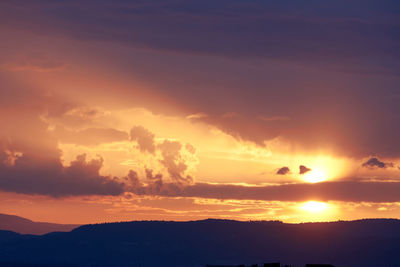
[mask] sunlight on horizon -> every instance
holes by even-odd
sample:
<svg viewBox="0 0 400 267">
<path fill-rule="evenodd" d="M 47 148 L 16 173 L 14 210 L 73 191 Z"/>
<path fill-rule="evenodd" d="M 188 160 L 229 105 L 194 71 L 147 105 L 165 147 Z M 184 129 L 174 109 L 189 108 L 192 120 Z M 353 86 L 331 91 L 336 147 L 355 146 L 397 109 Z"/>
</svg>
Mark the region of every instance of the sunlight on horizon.
<svg viewBox="0 0 400 267">
<path fill-rule="evenodd" d="M 304 173 L 304 178 L 307 182 L 312 183 L 316 183 L 324 181 L 327 179 L 327 176 L 324 170 L 320 169 L 312 169 L 311 171 L 305 174 Z"/>
<path fill-rule="evenodd" d="M 324 211 L 327 210 L 328 206 L 327 203 L 323 202 L 315 201 L 308 201 L 300 207 L 303 210 L 307 212 L 314 213 L 319 213 Z"/>
</svg>

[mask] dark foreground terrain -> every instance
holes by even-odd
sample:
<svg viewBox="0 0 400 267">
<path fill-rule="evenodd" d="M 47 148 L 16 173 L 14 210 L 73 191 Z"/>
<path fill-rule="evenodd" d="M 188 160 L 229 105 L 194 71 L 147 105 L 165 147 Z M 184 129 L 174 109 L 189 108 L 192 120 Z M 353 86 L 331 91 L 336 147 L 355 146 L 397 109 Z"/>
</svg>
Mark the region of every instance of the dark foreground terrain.
<svg viewBox="0 0 400 267">
<path fill-rule="evenodd" d="M 23 235 L 8 231 L 0 231 L 0 263 L 26 263 L 68 266 L 72 265 L 85 266 L 169 266 L 173 267 L 186 266 L 194 267 L 209 264 L 246 264 L 268 262 L 279 262 L 301 267 L 306 263 L 330 263 L 337 267 L 346 266 L 400 266 L 400 220 L 391 220 L 377 219 L 345 222 L 294 224 L 286 224 L 279 222 L 243 222 L 224 220 L 208 220 L 188 222 L 174 222 L 148 221 L 87 225 L 82 226 L 70 232 L 55 232 L 40 236 L 30 235 Z"/>
</svg>

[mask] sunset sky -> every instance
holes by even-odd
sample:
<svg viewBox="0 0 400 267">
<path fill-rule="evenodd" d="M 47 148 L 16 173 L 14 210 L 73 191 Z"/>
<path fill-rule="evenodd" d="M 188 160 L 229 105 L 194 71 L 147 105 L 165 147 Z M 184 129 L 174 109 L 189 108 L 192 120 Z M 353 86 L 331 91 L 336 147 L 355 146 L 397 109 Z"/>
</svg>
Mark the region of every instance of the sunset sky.
<svg viewBox="0 0 400 267">
<path fill-rule="evenodd" d="M 347 220 L 363 218 L 400 218 L 400 3 L 396 0 L 287 0 L 275 1 L 247 0 L 156 0 L 76 1 L 51 0 L 23 1 L 1 0 L 0 9 L 0 213 L 19 215 L 33 220 L 63 223 L 89 223 L 134 220 L 193 220 L 209 218 L 224 218 L 240 220 L 278 220 L 289 222 Z"/>
</svg>

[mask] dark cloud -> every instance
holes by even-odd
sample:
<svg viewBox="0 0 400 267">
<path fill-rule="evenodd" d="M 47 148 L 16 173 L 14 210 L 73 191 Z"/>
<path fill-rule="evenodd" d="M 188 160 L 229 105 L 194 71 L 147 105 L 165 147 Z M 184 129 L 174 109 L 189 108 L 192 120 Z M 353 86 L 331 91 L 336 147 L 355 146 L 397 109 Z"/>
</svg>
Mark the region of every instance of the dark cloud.
<svg viewBox="0 0 400 267">
<path fill-rule="evenodd" d="M 287 167 L 281 167 L 281 168 L 277 170 L 276 174 L 281 175 L 285 175 L 289 173 L 290 173 L 290 169 Z"/>
<path fill-rule="evenodd" d="M 157 183 L 145 185 L 139 188 L 130 188 L 132 192 L 139 195 L 153 195 L 179 197 L 194 197 L 218 199 L 252 200 L 275 201 L 291 201 L 295 202 L 302 201 L 334 201 L 357 202 L 400 202 L 400 196 L 399 191 L 400 189 L 400 182 L 355 182 L 351 181 L 335 182 L 326 182 L 311 184 L 307 183 L 301 184 L 289 184 L 269 186 L 246 186 L 219 184 L 213 184 L 199 183 L 192 185 L 182 187 L 175 183 L 161 183 L 162 177 L 152 177 Z"/>
<path fill-rule="evenodd" d="M 310 171 L 311 171 L 311 169 L 303 165 L 300 165 L 299 168 L 299 174 L 301 174 L 301 175 L 306 173 Z"/>
<path fill-rule="evenodd" d="M 293 3 L 291 0 L 281 1 L 277 4 L 269 1 L 219 1 L 205 0 L 200 4 L 196 0 L 180 1 L 171 0 L 162 2 L 155 0 L 145 2 L 139 1 L 126 2 L 122 0 L 110 2 L 105 0 L 99 1 L 94 6 L 90 1 L 82 2 L 73 1 L 63 2 L 53 2 L 42 0 L 34 4 L 29 1 L 23 1 L 24 5 L 16 5 L 9 1 L 2 1 L 0 22 L 34 32 L 52 34 L 63 34 L 77 39 L 106 40 L 116 41 L 134 45 L 166 50 L 213 54 L 235 57 L 265 57 L 304 61 L 356 62 L 360 65 L 369 62 L 369 57 L 390 60 L 390 56 L 398 58 L 394 47 L 399 39 L 394 33 L 397 26 L 398 4 L 392 1 L 369 1 L 361 11 L 359 1 L 348 2 L 343 0 L 318 3 L 314 1 Z"/>
<path fill-rule="evenodd" d="M 198 197 L 222 199 L 244 199 L 274 201 L 306 201 L 310 200 L 329 201 L 367 202 L 396 202 L 400 201 L 400 194 L 398 194 L 400 187 L 400 182 L 395 182 L 323 182 L 325 183 L 307 184 L 291 184 L 274 186 L 258 187 L 251 187 L 227 185 L 196 184 L 192 186 L 186 187 L 180 192 L 180 196 L 193 197 Z"/>
<path fill-rule="evenodd" d="M 207 112 L 209 117 L 196 120 L 214 125 L 223 131 L 241 140 L 251 141 L 260 145 L 273 138 L 280 137 L 294 147 L 305 150 L 327 150 L 331 153 L 361 158 L 376 153 L 385 157 L 399 157 L 400 145 L 397 134 L 399 127 L 394 123 L 400 120 L 398 82 L 399 62 L 399 2 L 390 0 L 354 1 L 337 0 L 321 1 L 252 1 L 225 0 L 221 1 L 205 0 L 199 4 L 197 0 L 138 1 L 97 1 L 95 6 L 91 1 L 23 1 L 17 4 L 8 0 L 0 2 L 0 23 L 10 31 L 28 32 L 37 38 L 41 36 L 89 41 L 98 62 L 102 59 L 120 71 L 124 70 L 126 75 L 135 77 L 154 88 L 154 95 L 176 100 L 177 104 L 185 107 L 188 113 Z M 29 42 L 21 43 L 16 51 L 22 51 L 33 45 Z M 231 118 L 221 115 L 231 111 L 241 116 Z M 1 49 L 5 55 L 14 44 L 9 44 Z M 6 95 L 20 94 L 19 90 L 9 90 Z M 279 121 L 269 118 L 290 118 L 290 121 Z M 144 106 L 145 101 L 137 97 L 140 106 Z M 127 97 L 124 92 L 122 98 L 131 100 L 135 97 Z M 162 105 L 153 104 L 152 110 Z M 6 100 L 0 98 L 0 102 L 12 103 Z M 96 50 L 99 46 L 108 48 Z M 58 61 L 49 56 L 50 61 Z"/>
<path fill-rule="evenodd" d="M 362 167 L 373 169 L 376 168 L 383 168 L 392 167 L 395 165 L 392 163 L 387 163 L 383 162 L 378 159 L 374 157 L 372 158 L 371 158 L 362 164 Z"/>
<path fill-rule="evenodd" d="M 153 170 L 149 169 L 145 169 L 146 177 L 148 182 L 147 189 L 146 191 L 151 194 L 156 194 L 160 193 L 164 183 L 163 182 L 163 178 L 162 174 L 157 174 L 153 175 Z"/>
<path fill-rule="evenodd" d="M 85 155 L 77 156 L 76 160 L 71 162 L 70 166 L 64 167 L 58 159 L 48 160 L 39 159 L 26 153 L 16 158 L 13 165 L 5 164 L 4 161 L 0 162 L 0 190 L 4 191 L 28 194 L 37 194 L 58 197 L 85 195 L 118 195 L 123 193 L 125 189 L 125 184 L 121 182 L 116 178 L 105 176 L 99 174 L 103 161 L 101 158 L 87 161 Z M 0 158 L 8 157 L 4 152 L 0 152 Z"/>
<path fill-rule="evenodd" d="M 135 126 L 131 129 L 130 133 L 130 137 L 132 141 L 137 141 L 140 151 L 144 152 L 148 152 L 152 154 L 154 154 L 156 150 L 155 142 L 154 140 L 155 136 L 153 133 L 146 129 L 142 126 Z"/>
<path fill-rule="evenodd" d="M 126 177 L 122 178 L 128 183 L 125 188 L 126 192 L 130 192 L 139 195 L 162 196 L 176 196 L 184 189 L 184 185 L 175 181 L 173 182 L 165 182 L 162 174 L 160 173 L 153 174 L 153 170 L 145 167 L 145 179 L 140 180 L 136 172 L 131 170 Z"/>
<path fill-rule="evenodd" d="M 131 170 L 127 173 L 129 174 L 125 177 L 124 178 L 129 185 L 133 188 L 139 188 L 143 186 L 136 171 Z"/>
<path fill-rule="evenodd" d="M 118 195 L 124 191 L 124 184 L 113 178 L 98 174 L 103 162 L 102 159 L 87 161 L 85 156 L 79 156 L 68 166 L 63 166 L 57 138 L 48 130 L 49 124 L 45 123 L 41 115 L 46 114 L 50 111 L 61 114 L 65 112 L 64 104 L 68 101 L 63 101 L 55 96 L 45 95 L 41 90 L 21 90 L 17 88 L 18 94 L 11 94 L 11 105 L 3 105 L 0 100 L 0 122 L 2 130 L 0 132 L 0 190 L 4 191 L 28 194 L 37 194 L 58 197 L 82 195 Z M 6 84 L 6 88 L 13 89 L 16 85 L 24 88 L 22 84 Z M 8 92 L 1 87 L 0 95 Z"/>
<path fill-rule="evenodd" d="M 400 202 L 400 182 L 386 182 L 352 181 L 325 182 L 313 184 L 287 184 L 268 186 L 246 186 L 219 184 L 207 184 L 203 183 L 191 184 L 184 183 L 179 179 L 172 182 L 163 181 L 163 175 L 159 173 L 154 174 L 153 170 L 145 168 L 145 179 L 141 180 L 135 171 L 130 171 L 126 177 L 116 178 L 100 175 L 99 171 L 102 165 L 102 158 L 87 161 L 85 155 L 78 156 L 75 161 L 71 162 L 70 166 L 64 167 L 58 158 L 44 160 L 28 154 L 13 153 L 13 149 L 9 147 L 6 152 L 0 152 L 0 190 L 4 191 L 28 194 L 37 194 L 57 197 L 87 195 L 119 195 L 125 192 L 131 192 L 138 195 L 182 197 L 193 197 L 221 199 L 280 201 L 306 201 L 310 200 L 329 201 L 374 202 Z"/>
<path fill-rule="evenodd" d="M 264 141 L 273 139 L 281 134 L 281 127 L 288 124 L 288 118 L 284 119 L 280 117 L 268 120 L 269 119 L 258 117 L 252 118 L 233 112 L 230 112 L 215 116 L 205 114 L 201 116 L 188 116 L 194 122 L 201 122 L 214 125 L 226 133 L 240 140 L 250 140 L 259 145 L 264 146 Z"/>
<path fill-rule="evenodd" d="M 20 91 L 17 87 L 18 94 L 11 94 L 11 105 L 2 105 L 0 100 L 0 122 L 2 130 L 0 132 L 0 190 L 4 191 L 28 194 L 37 194 L 58 197 L 82 195 L 118 195 L 124 192 L 124 184 L 115 178 L 101 175 L 99 172 L 104 161 L 100 158 L 88 161 L 84 155 L 79 156 L 68 166 L 64 166 L 61 157 L 61 152 L 58 148 L 58 140 L 49 129 L 49 124 L 45 122 L 43 114 L 63 114 L 71 108 L 67 101 L 52 94 L 45 94 L 40 90 L 24 90 Z M 17 86 L 24 88 L 23 85 L 13 84 L 6 84 L 10 90 Z M 87 134 L 98 134 L 97 130 L 93 132 L 89 131 Z M 5 92 L 0 88 L 0 96 Z M 33 88 L 27 86 L 25 88 Z"/>
</svg>

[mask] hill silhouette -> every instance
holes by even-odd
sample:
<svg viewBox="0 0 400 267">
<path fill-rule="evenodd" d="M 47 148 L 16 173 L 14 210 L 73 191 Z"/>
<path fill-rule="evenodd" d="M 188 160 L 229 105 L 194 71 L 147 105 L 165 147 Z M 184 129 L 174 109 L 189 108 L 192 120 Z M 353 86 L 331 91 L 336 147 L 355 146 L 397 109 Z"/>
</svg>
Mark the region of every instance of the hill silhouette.
<svg viewBox="0 0 400 267">
<path fill-rule="evenodd" d="M 13 215 L 0 214 L 0 230 L 7 230 L 23 234 L 28 234 L 41 235 L 52 232 L 59 231 L 64 231 L 62 232 L 70 231 L 80 225 L 63 224 L 59 224 L 43 222 L 35 222 L 28 219 Z"/>
<path fill-rule="evenodd" d="M 81 226 L 69 232 L 56 232 L 40 236 L 22 235 L 6 231 L 0 231 L 0 262 L 21 262 L 39 264 L 70 264 L 80 266 L 169 266 L 173 267 L 186 266 L 194 267 L 209 264 L 247 264 L 269 262 L 280 262 L 297 266 L 303 266 L 307 263 L 330 263 L 337 267 L 356 266 L 400 266 L 400 257 L 398 246 L 400 242 L 400 221 L 389 219 L 373 219 L 343 222 L 291 224 L 264 221 L 246 222 L 207 219 L 209 220 L 184 222 L 142 221 L 88 225 Z"/>
</svg>

